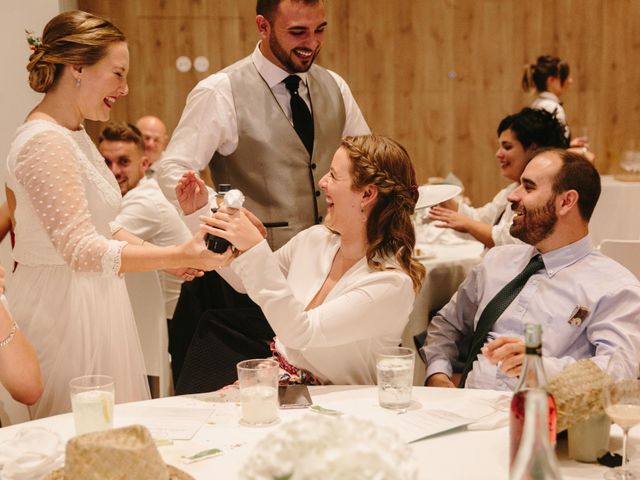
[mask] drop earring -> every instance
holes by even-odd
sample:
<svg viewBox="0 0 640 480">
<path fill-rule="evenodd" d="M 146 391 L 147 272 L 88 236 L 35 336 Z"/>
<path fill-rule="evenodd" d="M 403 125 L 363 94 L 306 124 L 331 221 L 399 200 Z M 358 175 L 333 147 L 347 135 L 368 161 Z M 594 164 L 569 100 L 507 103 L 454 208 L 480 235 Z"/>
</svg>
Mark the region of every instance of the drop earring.
<svg viewBox="0 0 640 480">
<path fill-rule="evenodd" d="M 76 88 L 80 88 L 81 82 L 80 78 L 78 78 L 80 77 L 76 78 L 75 84 Z"/>
</svg>

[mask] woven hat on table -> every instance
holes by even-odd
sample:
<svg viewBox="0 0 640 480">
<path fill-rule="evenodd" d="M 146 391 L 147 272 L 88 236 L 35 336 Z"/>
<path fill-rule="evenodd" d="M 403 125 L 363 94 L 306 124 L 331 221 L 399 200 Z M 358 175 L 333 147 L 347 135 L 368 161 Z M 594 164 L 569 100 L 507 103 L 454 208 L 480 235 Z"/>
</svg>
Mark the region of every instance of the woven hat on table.
<svg viewBox="0 0 640 480">
<path fill-rule="evenodd" d="M 557 411 L 557 431 L 561 432 L 577 422 L 584 420 L 603 412 L 602 393 L 606 384 L 608 377 L 595 363 L 587 359 L 581 359 L 569 365 L 549 382 L 547 386 L 548 391 L 552 394 L 555 400 Z"/>
<path fill-rule="evenodd" d="M 46 480 L 120 480 L 124 479 L 147 480 L 194 480 L 191 476 L 184 472 L 164 463 L 147 428 L 138 425 L 104 431 L 89 433 L 72 438 L 66 445 L 65 466 L 51 473 Z"/>
</svg>

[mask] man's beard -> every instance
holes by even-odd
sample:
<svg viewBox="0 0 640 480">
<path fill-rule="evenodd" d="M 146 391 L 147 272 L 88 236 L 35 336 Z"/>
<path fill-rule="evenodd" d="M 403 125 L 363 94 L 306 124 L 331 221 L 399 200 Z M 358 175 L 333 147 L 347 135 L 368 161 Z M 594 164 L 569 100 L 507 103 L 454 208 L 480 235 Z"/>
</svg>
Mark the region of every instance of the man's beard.
<svg viewBox="0 0 640 480">
<path fill-rule="evenodd" d="M 317 49 L 310 58 L 308 65 L 304 66 L 296 64 L 291 57 L 292 53 L 287 53 L 278 41 L 274 32 L 269 35 L 269 46 L 272 53 L 285 68 L 290 73 L 303 73 L 309 70 L 313 64 L 317 55 L 318 51 Z"/>
<path fill-rule="evenodd" d="M 514 211 L 521 211 L 524 213 L 520 217 L 514 217 L 514 220 L 510 229 L 510 234 L 515 238 L 517 238 L 530 245 L 536 245 L 553 233 L 554 228 L 557 222 L 557 218 L 555 204 L 555 194 L 544 206 L 538 207 L 532 210 L 528 210 L 519 206 L 514 209 Z M 516 218 L 520 219 L 516 223 Z"/>
</svg>

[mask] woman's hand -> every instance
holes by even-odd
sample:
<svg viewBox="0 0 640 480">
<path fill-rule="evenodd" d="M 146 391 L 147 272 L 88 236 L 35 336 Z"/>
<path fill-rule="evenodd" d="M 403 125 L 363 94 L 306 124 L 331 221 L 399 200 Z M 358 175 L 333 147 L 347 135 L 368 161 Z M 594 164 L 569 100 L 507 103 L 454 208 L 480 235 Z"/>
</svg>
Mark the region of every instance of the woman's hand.
<svg viewBox="0 0 640 480">
<path fill-rule="evenodd" d="M 439 228 L 450 228 L 462 233 L 468 233 L 469 230 L 468 225 L 469 217 L 455 211 L 439 206 L 432 206 L 429 213 L 429 218 L 441 222 L 433 225 Z"/>
<path fill-rule="evenodd" d="M 175 190 L 177 199 L 185 215 L 188 215 L 200 209 L 208 203 L 208 191 L 204 182 L 194 171 L 186 171 L 176 186 Z"/>
<path fill-rule="evenodd" d="M 201 230 L 189 241 L 180 246 L 185 256 L 190 267 L 184 271 L 188 275 L 201 276 L 194 272 L 199 270 L 208 271 L 220 268 L 225 267 L 233 260 L 234 255 L 230 248 L 225 252 L 221 254 L 217 254 L 209 250 L 204 240 L 206 234 L 205 230 Z"/>
<path fill-rule="evenodd" d="M 192 281 L 194 278 L 203 276 L 204 272 L 201 270 L 189 267 L 185 267 L 183 268 L 165 269 L 164 272 L 179 278 L 185 281 Z"/>
<path fill-rule="evenodd" d="M 261 242 L 265 238 L 259 229 L 249 217 L 249 215 L 256 220 L 258 219 L 252 214 L 247 215 L 247 211 L 243 209 L 239 210 L 223 208 L 219 210 L 211 217 L 201 216 L 200 219 L 204 224 L 202 227 L 204 231 L 210 234 L 221 237 L 227 240 L 238 250 L 243 252 L 251 248 Z"/>
<path fill-rule="evenodd" d="M 572 147 L 567 150 L 578 154 L 579 154 L 585 157 L 590 163 L 594 164 L 596 157 L 594 153 L 590 151 L 587 147 Z"/>
</svg>

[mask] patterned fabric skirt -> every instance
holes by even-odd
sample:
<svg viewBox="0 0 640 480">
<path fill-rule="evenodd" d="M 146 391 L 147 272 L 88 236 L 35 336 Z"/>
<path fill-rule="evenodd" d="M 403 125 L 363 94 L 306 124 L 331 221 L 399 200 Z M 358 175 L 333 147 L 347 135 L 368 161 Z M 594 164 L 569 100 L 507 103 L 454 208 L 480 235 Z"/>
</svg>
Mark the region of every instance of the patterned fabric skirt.
<svg viewBox="0 0 640 480">
<path fill-rule="evenodd" d="M 278 362 L 280 370 L 280 375 L 279 384 L 282 385 L 296 384 L 315 385 L 323 385 L 323 382 L 311 373 L 306 370 L 296 367 L 288 362 L 284 355 L 278 350 L 275 341 L 270 343 L 270 348 L 274 360 Z"/>
</svg>

